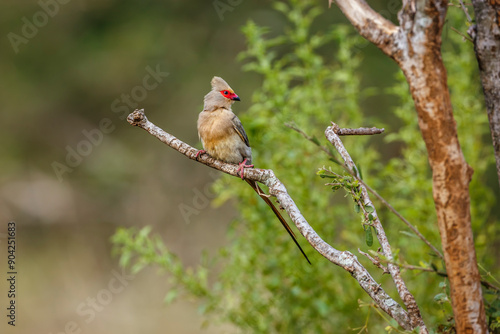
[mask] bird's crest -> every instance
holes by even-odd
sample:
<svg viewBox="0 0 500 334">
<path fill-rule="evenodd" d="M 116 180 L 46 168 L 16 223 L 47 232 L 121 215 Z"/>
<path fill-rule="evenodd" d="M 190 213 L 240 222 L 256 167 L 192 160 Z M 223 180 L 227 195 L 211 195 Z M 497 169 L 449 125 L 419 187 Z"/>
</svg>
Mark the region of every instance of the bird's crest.
<svg viewBox="0 0 500 334">
<path fill-rule="evenodd" d="M 222 77 L 214 76 L 211 82 L 211 87 L 212 85 L 213 90 L 217 91 L 228 90 L 233 93 L 235 93 L 234 92 L 224 79 L 220 78 Z"/>
</svg>

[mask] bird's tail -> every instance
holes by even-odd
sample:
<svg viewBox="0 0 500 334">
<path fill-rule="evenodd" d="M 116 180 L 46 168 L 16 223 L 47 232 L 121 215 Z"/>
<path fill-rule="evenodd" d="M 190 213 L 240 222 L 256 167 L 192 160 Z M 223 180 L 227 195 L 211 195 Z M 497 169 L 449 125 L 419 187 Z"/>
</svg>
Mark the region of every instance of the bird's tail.
<svg viewBox="0 0 500 334">
<path fill-rule="evenodd" d="M 292 230 L 279 211 L 268 197 L 266 197 L 264 192 L 263 191 L 256 182 L 251 180 L 245 179 L 247 182 L 257 193 L 266 203 L 272 209 L 274 213 L 280 221 L 283 226 L 287 231 L 309 264 L 311 264 L 311 263 L 296 239 L 294 232 Z"/>
</svg>

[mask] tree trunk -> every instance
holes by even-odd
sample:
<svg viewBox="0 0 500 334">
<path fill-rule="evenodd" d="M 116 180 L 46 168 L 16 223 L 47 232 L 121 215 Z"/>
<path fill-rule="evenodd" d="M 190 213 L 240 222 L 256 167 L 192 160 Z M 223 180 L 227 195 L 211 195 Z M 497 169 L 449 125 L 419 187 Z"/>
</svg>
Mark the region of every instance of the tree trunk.
<svg viewBox="0 0 500 334">
<path fill-rule="evenodd" d="M 399 63 L 407 78 L 418 115 L 419 124 L 427 149 L 433 177 L 433 195 L 448 276 L 450 283 L 450 292 L 456 325 L 457 333 L 487 333 L 483 300 L 471 226 L 469 184 L 473 172 L 466 162 L 460 147 L 448 89 L 446 72 L 438 50 L 432 50 L 421 57 Z"/>
<path fill-rule="evenodd" d="M 497 174 L 500 185 L 500 57 L 500 0 L 473 0 L 472 2 L 474 7 L 476 24 L 470 34 L 474 41 L 475 51 L 478 62 L 488 115 L 496 161 Z"/>
</svg>

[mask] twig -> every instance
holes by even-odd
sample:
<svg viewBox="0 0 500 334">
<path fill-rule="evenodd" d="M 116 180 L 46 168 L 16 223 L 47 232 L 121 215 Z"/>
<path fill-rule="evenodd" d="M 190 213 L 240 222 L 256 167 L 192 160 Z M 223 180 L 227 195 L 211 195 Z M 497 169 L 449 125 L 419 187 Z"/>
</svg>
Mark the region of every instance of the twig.
<svg viewBox="0 0 500 334">
<path fill-rule="evenodd" d="M 277 178 L 272 170 L 249 168 L 244 172 L 247 179 L 263 183 L 269 188 L 269 193 L 276 197 L 300 232 L 315 250 L 331 262 L 341 267 L 347 271 L 356 279 L 358 283 L 380 308 L 395 320 L 402 327 L 408 330 L 412 328 L 408 314 L 395 300 L 390 297 L 361 264 L 353 253 L 346 251 L 339 251 L 324 241 L 309 224 L 303 216 L 281 181 Z M 238 165 L 229 164 L 215 159 L 206 154 L 201 156 L 196 160 L 198 150 L 185 143 L 148 121 L 142 109 L 136 110 L 127 117 L 128 122 L 145 130 L 167 145 L 191 159 L 228 174 L 238 177 Z"/>
<path fill-rule="evenodd" d="M 459 0 L 461 7 L 464 12 L 469 23 L 473 22 L 472 21 L 472 19 L 470 15 L 469 14 L 468 10 L 464 4 L 462 0 Z"/>
<path fill-rule="evenodd" d="M 363 185 L 378 199 L 395 215 L 413 231 L 429 248 L 431 248 L 434 253 L 440 258 L 444 261 L 444 257 L 441 252 L 424 237 L 418 230 L 418 229 L 402 216 L 397 210 L 393 208 L 391 204 L 386 201 L 381 195 L 369 186 L 361 179 L 357 178 L 359 182 Z"/>
<path fill-rule="evenodd" d="M 393 264 L 405 269 L 412 270 L 437 273 L 436 274 L 443 277 L 448 277 L 448 276 L 447 272 L 438 270 L 431 267 L 431 268 L 413 265 L 407 264 L 403 264 L 395 262 L 390 262 Z M 497 286 L 483 279 L 481 279 L 481 285 L 491 290 L 500 291 L 500 287 Z M 378 258 L 371 261 L 380 262 L 389 263 L 389 261 L 381 258 L 376 257 Z M 364 255 L 367 253 L 360 252 Z"/>
<path fill-rule="evenodd" d="M 328 148 L 322 145 L 316 140 L 312 137 L 308 135 L 300 129 L 293 125 L 289 123 L 286 126 L 301 134 L 305 138 L 312 142 L 319 147 L 328 155 L 336 161 L 340 166 L 346 170 L 349 174 L 357 179 L 359 183 L 366 187 L 369 192 L 370 192 L 379 200 L 395 215 L 405 224 L 437 255 L 440 259 L 444 260 L 444 257 L 439 250 L 428 241 L 418 230 L 418 229 L 407 220 L 387 201 L 372 188 L 368 185 L 355 173 L 347 167 L 347 165 L 339 161 Z M 337 126 L 338 130 L 340 128 Z"/>
<path fill-rule="evenodd" d="M 302 135 L 303 137 L 312 142 L 316 145 L 339 164 L 342 164 L 333 154 L 331 150 L 327 147 L 323 145 L 320 144 L 318 139 L 316 137 L 312 137 L 307 134 L 299 128 L 293 123 L 285 123 L 284 125 Z"/>
<path fill-rule="evenodd" d="M 466 40 L 472 43 L 474 43 L 474 42 L 471 37 L 468 36 L 461 32 L 455 28 L 450 26 L 450 29 L 455 32 L 459 34 L 461 36 Z"/>
<path fill-rule="evenodd" d="M 362 128 L 355 128 L 357 129 L 349 128 L 340 128 L 338 133 L 336 133 L 340 136 L 355 135 L 372 135 L 381 134 L 386 130 L 383 128 L 380 129 L 375 127 L 370 128 L 366 128 L 360 127 Z"/>
<path fill-rule="evenodd" d="M 383 270 L 383 274 L 389 274 L 389 270 L 386 267 L 382 265 L 380 259 L 378 258 L 376 259 L 371 256 L 367 253 L 362 251 L 358 248 L 358 252 L 368 258 L 374 265 Z"/>
</svg>

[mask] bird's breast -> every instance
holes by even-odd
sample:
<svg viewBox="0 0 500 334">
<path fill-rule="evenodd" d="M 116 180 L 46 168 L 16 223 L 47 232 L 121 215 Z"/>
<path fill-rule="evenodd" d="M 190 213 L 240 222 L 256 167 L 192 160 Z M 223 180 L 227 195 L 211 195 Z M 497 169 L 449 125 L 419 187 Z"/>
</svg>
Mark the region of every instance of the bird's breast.
<svg viewBox="0 0 500 334">
<path fill-rule="evenodd" d="M 204 148 L 213 158 L 234 164 L 241 163 L 243 159 L 241 152 L 241 145 L 245 145 L 244 143 L 234 129 L 232 121 L 233 113 L 224 109 L 211 112 L 201 112 L 198 121 L 198 133 Z"/>
</svg>

